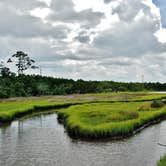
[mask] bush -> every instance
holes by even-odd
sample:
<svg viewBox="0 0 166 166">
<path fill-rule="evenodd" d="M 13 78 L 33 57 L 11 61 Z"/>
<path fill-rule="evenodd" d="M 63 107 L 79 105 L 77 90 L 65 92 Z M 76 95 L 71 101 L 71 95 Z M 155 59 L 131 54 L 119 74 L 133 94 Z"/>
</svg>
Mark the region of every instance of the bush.
<svg viewBox="0 0 166 166">
<path fill-rule="evenodd" d="M 164 102 L 160 100 L 154 100 L 151 105 L 152 108 L 158 108 L 164 106 Z"/>
</svg>

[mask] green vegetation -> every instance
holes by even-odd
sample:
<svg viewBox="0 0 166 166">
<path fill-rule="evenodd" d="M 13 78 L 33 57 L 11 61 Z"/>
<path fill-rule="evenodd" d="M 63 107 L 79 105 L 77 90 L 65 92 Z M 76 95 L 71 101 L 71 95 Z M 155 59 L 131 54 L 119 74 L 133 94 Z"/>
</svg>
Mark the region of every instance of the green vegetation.
<svg viewBox="0 0 166 166">
<path fill-rule="evenodd" d="M 166 83 L 150 83 L 152 82 L 147 83 L 129 82 L 128 83 L 109 81 L 85 81 L 80 79 L 76 81 L 71 79 L 55 78 L 51 77 L 41 76 L 42 74 L 41 65 L 35 66 L 35 60 L 31 59 L 30 56 L 22 51 L 18 51 L 8 59 L 7 62 L 3 61 L 0 62 L 0 98 L 20 97 L 35 96 L 58 95 L 77 94 L 98 93 L 121 92 L 127 92 L 150 91 L 166 91 Z M 25 71 L 29 69 L 36 69 L 40 70 L 40 75 L 24 75 Z M 7 68 L 9 63 L 13 64 L 17 70 L 17 74 L 13 73 L 13 69 Z M 127 94 L 125 98 L 128 98 Z"/>
<path fill-rule="evenodd" d="M 160 100 L 154 100 L 151 105 L 151 107 L 156 108 L 158 108 L 164 106 L 164 102 Z"/>
<path fill-rule="evenodd" d="M 112 137 L 110 138 L 124 137 L 128 136 L 145 125 L 148 125 L 156 120 L 160 120 L 166 117 L 166 108 L 164 99 L 166 95 L 162 94 L 139 93 L 128 93 L 124 92 L 122 93 L 112 93 L 90 94 L 78 95 L 43 97 L 24 98 L 20 98 L 6 99 L 0 100 L 0 123 L 8 122 L 20 117 L 24 116 L 28 114 L 37 113 L 41 111 L 47 111 L 51 109 L 62 108 L 64 109 L 56 109 L 59 121 L 63 122 L 67 130 L 70 135 L 75 137 L 94 138 L 101 138 Z M 159 103 L 164 103 L 164 104 L 157 108 L 152 106 L 156 101 Z"/>
<path fill-rule="evenodd" d="M 26 75 L 20 74 L 22 75 L 17 76 L 7 71 L 8 72 L 4 72 L 4 70 L 6 71 L 6 69 L 0 71 L 0 98 L 21 97 L 33 96 L 54 95 L 78 94 L 97 93 L 103 93 L 114 92 L 121 92 L 123 91 L 128 92 L 149 91 L 166 91 L 166 84 L 156 83 L 144 83 L 144 86 L 142 86 L 142 83 L 125 83 L 109 81 L 91 81 L 77 80 L 77 81 L 70 79 L 57 78 L 40 76 L 38 75 Z"/>
<path fill-rule="evenodd" d="M 55 108 L 63 108 L 77 103 L 71 102 L 65 102 L 61 101 L 57 102 L 52 102 L 51 100 L 47 99 L 33 99 L 35 100 L 31 100 L 9 101 L 4 101 L 0 102 L 0 123 L 7 122 L 11 121 L 18 117 L 25 116 L 23 115 L 30 114 L 36 112 L 42 111 L 43 110 L 47 110 Z"/>
<path fill-rule="evenodd" d="M 94 139 L 97 138 L 108 138 L 106 137 L 115 138 L 120 138 L 128 136 L 145 127 L 158 120 L 160 120 L 166 117 L 166 106 L 158 108 L 152 108 L 151 106 L 152 102 L 148 101 L 149 102 L 121 102 L 109 103 L 105 102 L 79 105 L 72 106 L 68 108 L 58 112 L 58 117 L 60 121 L 64 123 L 65 127 L 70 135 L 73 137 L 90 138 Z"/>
<path fill-rule="evenodd" d="M 166 155 L 158 162 L 157 166 L 166 166 Z"/>
</svg>

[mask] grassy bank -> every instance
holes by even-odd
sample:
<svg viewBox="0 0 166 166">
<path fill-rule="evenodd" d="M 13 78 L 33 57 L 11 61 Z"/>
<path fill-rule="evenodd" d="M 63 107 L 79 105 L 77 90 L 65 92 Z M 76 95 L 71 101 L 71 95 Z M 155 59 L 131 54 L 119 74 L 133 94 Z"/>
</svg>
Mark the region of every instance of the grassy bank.
<svg viewBox="0 0 166 166">
<path fill-rule="evenodd" d="M 150 107 L 152 100 L 166 97 L 166 95 L 162 94 L 152 94 L 140 92 L 138 93 L 111 93 L 93 94 L 77 95 L 59 96 L 55 96 L 27 98 L 17 98 L 5 100 L 0 100 L 0 123 L 9 122 L 17 118 L 24 116 L 28 114 L 36 113 L 42 111 L 47 111 L 51 109 L 68 108 L 61 111 L 57 111 L 59 119 L 64 122 L 65 126 L 70 134 L 74 136 L 85 137 L 91 138 L 121 136 L 129 134 L 143 125 L 155 119 L 158 119 L 165 116 L 165 107 L 154 109 Z"/>
<path fill-rule="evenodd" d="M 90 138 L 95 139 L 102 138 L 106 138 L 110 137 L 115 139 L 125 137 L 133 134 L 137 131 L 142 129 L 153 123 L 166 117 L 166 105 L 159 108 L 152 108 L 152 101 L 140 102 L 134 102 L 122 102 L 108 103 L 104 102 L 79 105 L 72 106 L 68 108 L 58 112 L 58 118 L 65 126 L 70 136 L 75 137 L 81 138 L 85 138 L 89 139 Z"/>
<path fill-rule="evenodd" d="M 158 162 L 157 166 L 166 166 L 166 155 Z"/>
<path fill-rule="evenodd" d="M 38 99 L 36 100 L 26 100 L 10 101 L 6 101 L 0 102 L 0 123 L 3 123 L 11 121 L 19 117 L 36 112 L 48 110 L 50 109 L 63 108 L 67 107 L 73 104 L 77 104 L 77 102 L 62 102 L 64 101 L 53 102 L 48 99 Z"/>
</svg>

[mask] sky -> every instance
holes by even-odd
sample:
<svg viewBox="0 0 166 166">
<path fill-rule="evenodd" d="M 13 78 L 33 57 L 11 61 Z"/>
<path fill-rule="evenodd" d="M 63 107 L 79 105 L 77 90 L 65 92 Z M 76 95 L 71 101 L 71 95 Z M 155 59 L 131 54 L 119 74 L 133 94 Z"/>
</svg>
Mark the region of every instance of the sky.
<svg viewBox="0 0 166 166">
<path fill-rule="evenodd" d="M 41 66 L 43 75 L 64 78 L 91 80 L 109 80 L 130 82 L 131 81 L 141 81 L 144 74 L 144 81 L 162 82 L 166 82 L 166 11 L 166 0 L 95 0 L 91 1 L 87 0 L 30 0 L 26 1 L 18 0 L 2 0 L 0 4 L 0 59 L 5 61 L 13 54 L 17 51 L 24 51 L 32 58 L 36 60 L 36 64 Z M 38 74 L 39 70 L 27 71 L 25 73 Z M 12 71 L 16 70 L 13 66 L 8 64 Z"/>
<path fill-rule="evenodd" d="M 153 2 L 158 8 L 159 6 L 161 18 L 161 22 L 163 27 L 166 28 L 166 1 L 164 0 L 153 0 Z"/>
</svg>

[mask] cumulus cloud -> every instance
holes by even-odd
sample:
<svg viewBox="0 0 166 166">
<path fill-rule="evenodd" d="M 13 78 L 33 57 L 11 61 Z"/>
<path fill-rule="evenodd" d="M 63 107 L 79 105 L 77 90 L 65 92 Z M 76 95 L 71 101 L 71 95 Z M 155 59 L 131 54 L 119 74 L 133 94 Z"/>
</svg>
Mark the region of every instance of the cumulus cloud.
<svg viewBox="0 0 166 166">
<path fill-rule="evenodd" d="M 52 11 L 51 15 L 49 17 L 51 20 L 56 22 L 56 21 L 73 23 L 77 23 L 83 25 L 81 26 L 90 27 L 97 25 L 100 21 L 100 20 L 103 15 L 103 13 L 97 12 L 92 11 L 92 9 L 88 9 L 81 11 L 77 12 L 74 8 L 74 4 L 72 0 L 53 0 L 50 7 Z"/>
<path fill-rule="evenodd" d="M 143 73 L 146 81 L 165 81 L 165 70 L 166 64 L 165 60 L 166 54 L 166 39 L 165 41 L 166 32 L 162 18 L 163 16 L 161 6 L 157 0 L 95 0 L 91 1 L 87 0 L 30 0 L 26 1 L 16 0 L 6 0 L 0 2 L 0 51 L 1 49 L 0 59 L 6 59 L 16 51 L 21 50 L 26 52 L 35 59 L 38 63 L 42 65 L 44 74 L 59 77 L 64 77 L 77 79 L 80 78 L 84 79 L 128 81 L 140 81 Z"/>
</svg>

